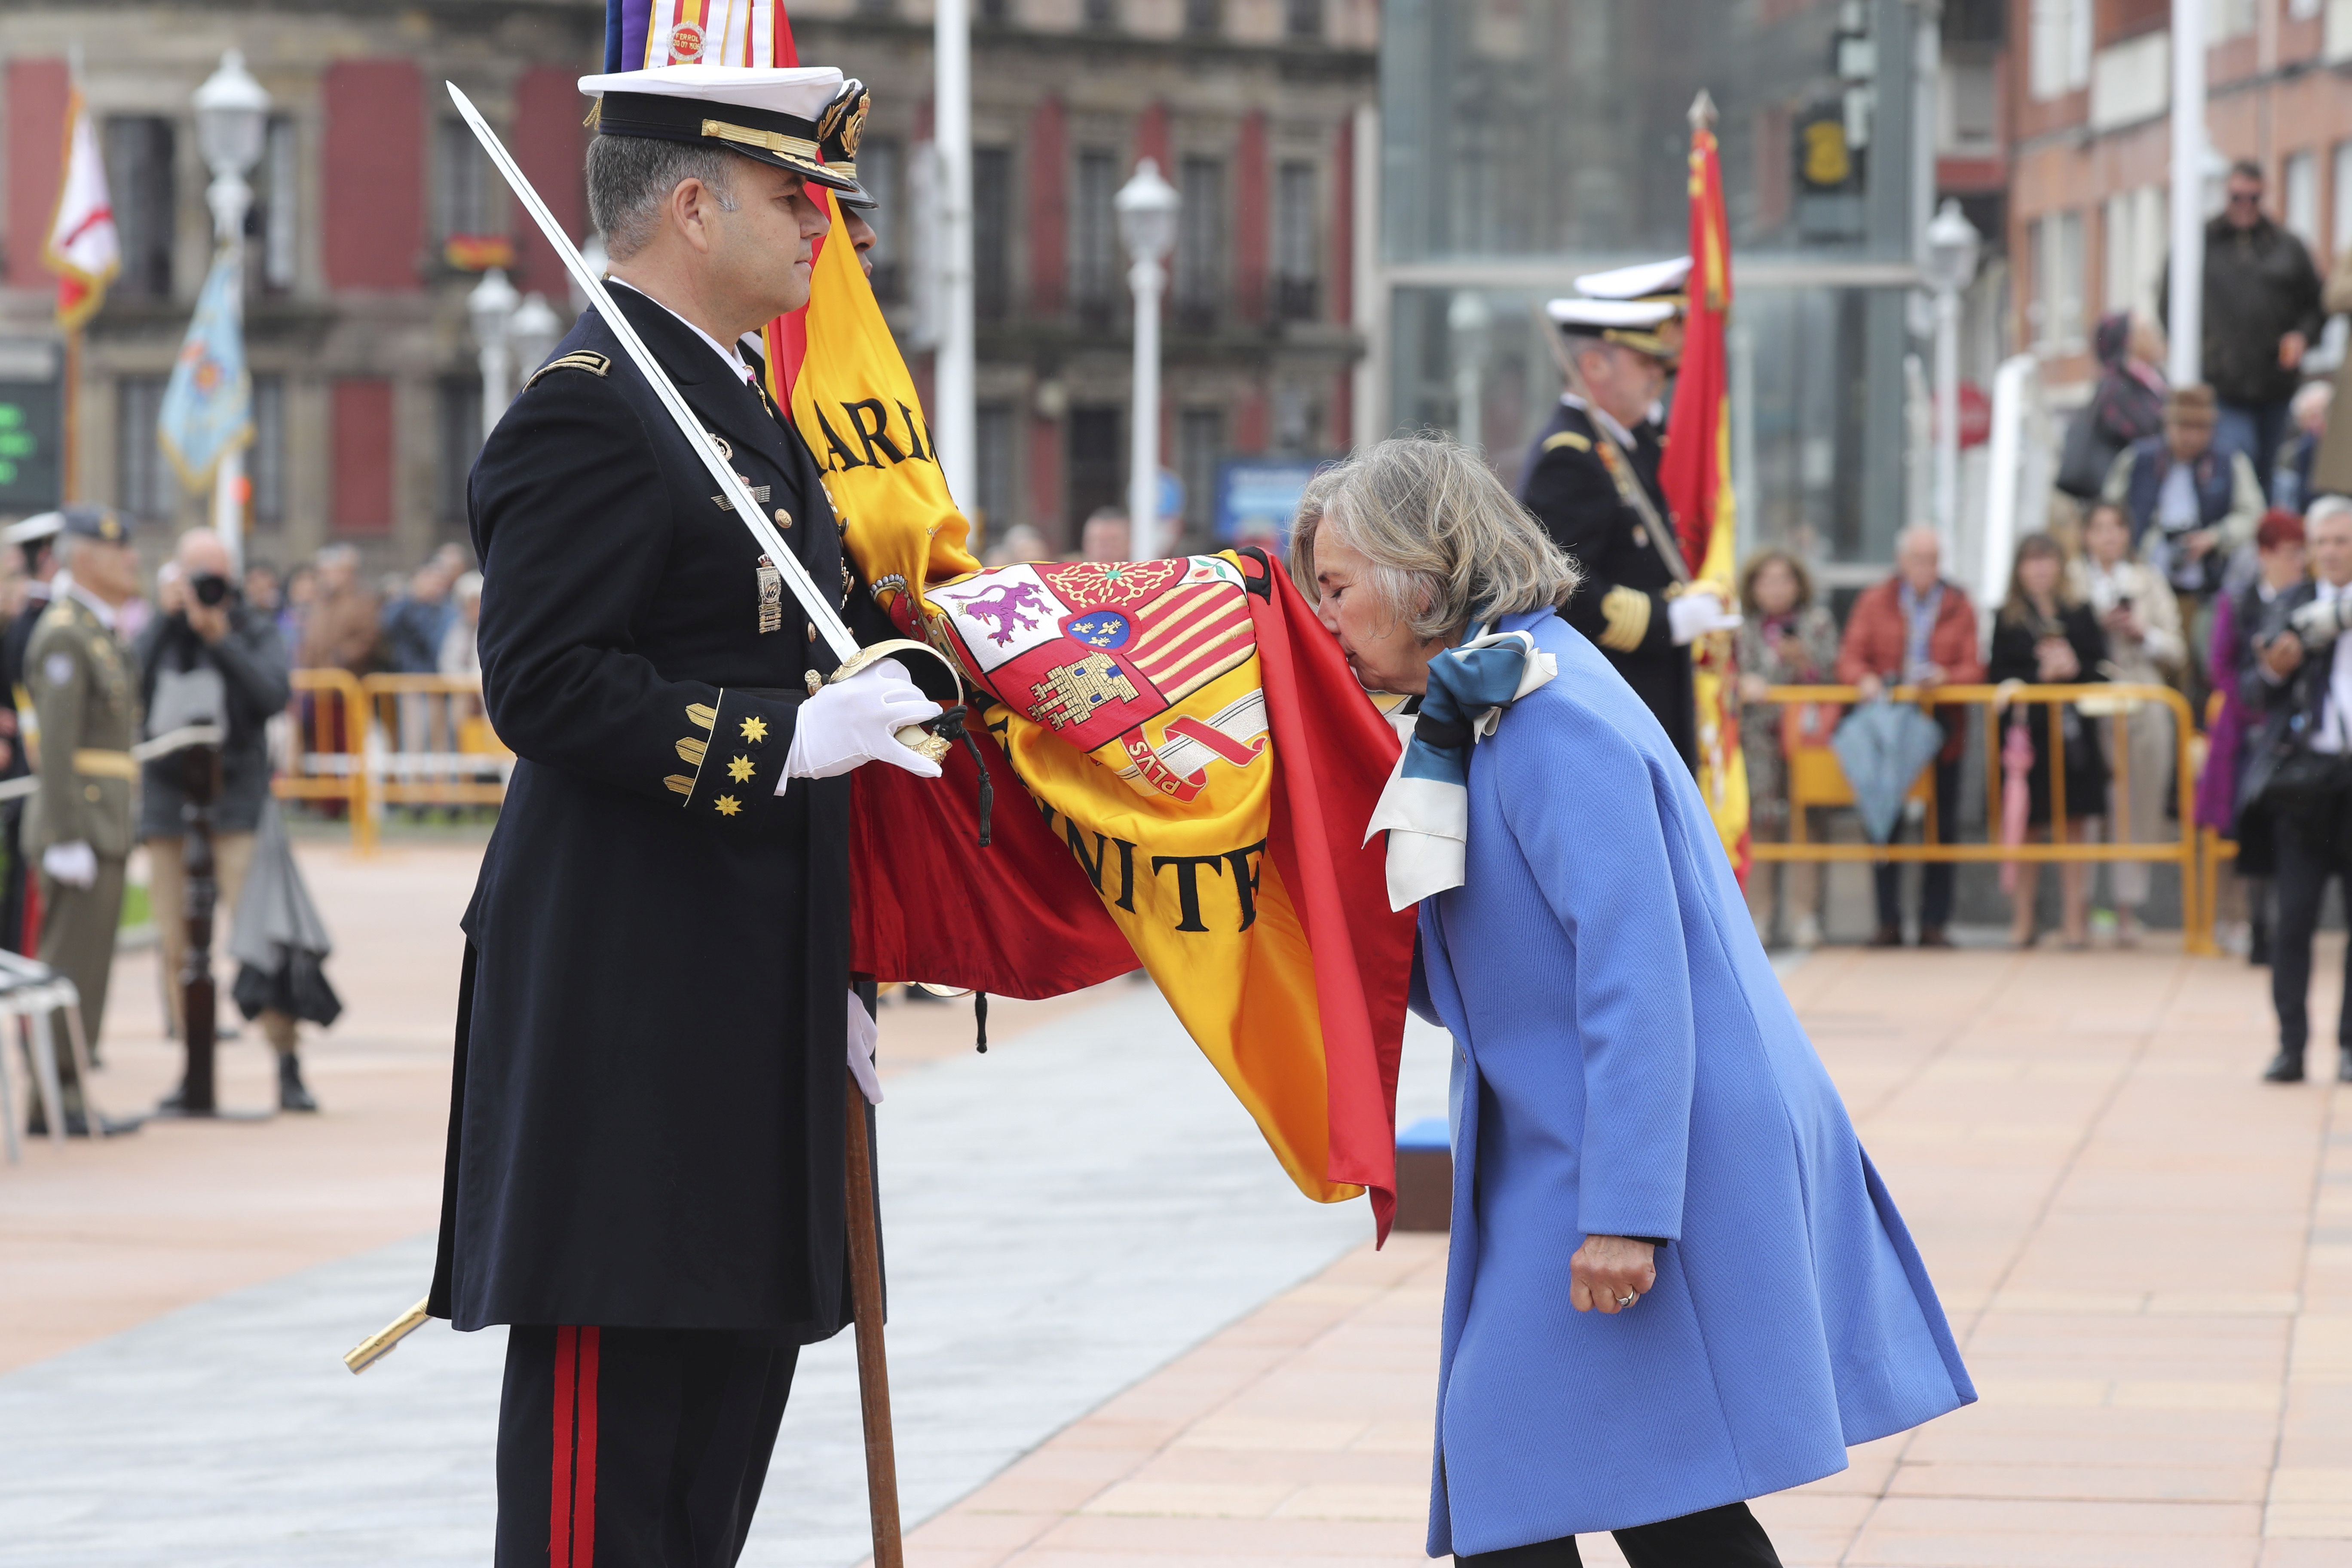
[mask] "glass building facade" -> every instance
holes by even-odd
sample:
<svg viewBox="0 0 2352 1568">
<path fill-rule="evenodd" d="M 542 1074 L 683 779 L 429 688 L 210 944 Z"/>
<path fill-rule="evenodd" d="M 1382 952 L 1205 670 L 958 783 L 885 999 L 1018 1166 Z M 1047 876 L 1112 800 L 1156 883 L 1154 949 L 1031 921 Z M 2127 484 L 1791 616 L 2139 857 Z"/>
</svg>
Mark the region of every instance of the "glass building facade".
<svg viewBox="0 0 2352 1568">
<path fill-rule="evenodd" d="M 1906 515 L 1906 356 L 1914 352 L 1909 309 L 1929 170 L 1921 142 L 1918 26 L 1933 26 L 1908 0 L 1387 0 L 1383 24 L 1380 217 L 1387 333 L 1383 374 L 1391 426 L 1444 428 L 1480 443 L 1507 482 L 1517 479 L 1528 440 L 1548 417 L 1560 382 L 1538 310 L 1584 271 L 1679 254 L 1686 246 L 1688 110 L 1703 88 L 1714 100 L 1734 256 L 1733 458 L 1744 543 L 1790 543 L 1832 568 L 1885 562 Z"/>
</svg>

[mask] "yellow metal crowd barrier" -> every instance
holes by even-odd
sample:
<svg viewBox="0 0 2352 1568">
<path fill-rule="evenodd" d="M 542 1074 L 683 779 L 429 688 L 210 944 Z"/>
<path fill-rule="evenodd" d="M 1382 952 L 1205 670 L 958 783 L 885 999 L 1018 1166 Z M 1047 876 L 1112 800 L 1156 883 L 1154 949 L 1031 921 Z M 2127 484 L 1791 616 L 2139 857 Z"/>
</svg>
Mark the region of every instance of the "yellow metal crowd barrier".
<svg viewBox="0 0 2352 1568">
<path fill-rule="evenodd" d="M 2182 877 L 2185 950 L 2192 953 L 2212 952 L 2211 905 L 2194 818 L 2196 730 L 2186 698 L 2168 686 L 2102 682 L 2062 685 L 2018 684 L 1892 688 L 1887 695 L 1930 710 L 1955 708 L 1981 711 L 1989 721 L 1983 747 L 1988 777 L 1987 822 L 2001 822 L 2003 782 L 1998 716 L 2012 704 L 2042 705 L 2048 730 L 2047 756 L 2063 758 L 2062 703 L 2075 702 L 2086 720 L 2122 717 L 2139 703 L 2158 703 L 2173 714 L 2179 839 L 2140 842 L 2129 838 L 2128 811 L 2111 812 L 2105 800 L 2067 805 L 2063 764 L 2050 769 L 2051 806 L 2047 842 L 1936 843 L 1936 814 L 1948 804 L 1936 800 L 1934 767 L 1925 768 L 1910 794 L 1929 814 L 1921 842 L 1886 845 L 1821 842 L 1808 838 L 1807 809 L 1853 805 L 1853 793 L 1824 732 L 1819 744 L 1801 744 L 1789 750 L 1789 838 L 1750 841 L 1756 861 L 1871 862 L 2150 862 L 2177 864 Z M 1851 706 L 1862 697 L 1853 686 L 1773 686 L 1763 696 L 1770 704 Z M 2106 816 L 2114 837 L 2102 843 L 2069 840 L 2067 820 L 2092 816 Z M 2112 787 L 2117 801 L 2129 798 L 2129 746 L 2119 742 L 2107 748 Z"/>
<path fill-rule="evenodd" d="M 287 755 L 272 787 L 281 799 L 341 803 L 352 824 L 354 848 L 373 851 L 383 807 L 497 805 L 503 801 L 514 758 L 493 731 L 483 711 L 478 678 L 397 674 L 358 677 L 340 668 L 295 669 Z"/>
</svg>

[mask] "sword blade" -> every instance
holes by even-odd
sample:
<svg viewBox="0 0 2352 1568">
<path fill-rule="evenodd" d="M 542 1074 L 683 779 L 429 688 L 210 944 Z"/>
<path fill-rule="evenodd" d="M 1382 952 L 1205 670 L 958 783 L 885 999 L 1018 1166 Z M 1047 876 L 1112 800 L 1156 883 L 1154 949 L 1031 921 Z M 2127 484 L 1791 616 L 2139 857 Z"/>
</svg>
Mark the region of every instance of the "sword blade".
<svg viewBox="0 0 2352 1568">
<path fill-rule="evenodd" d="M 859 647 L 831 601 L 818 588 L 727 460 L 722 458 L 667 374 L 663 371 L 518 165 L 466 94 L 454 82 L 446 84 L 459 113 L 589 300 L 605 320 L 623 349 L 650 386 L 746 527 L 780 573 L 814 626 L 839 659 L 848 660 Z"/>
</svg>

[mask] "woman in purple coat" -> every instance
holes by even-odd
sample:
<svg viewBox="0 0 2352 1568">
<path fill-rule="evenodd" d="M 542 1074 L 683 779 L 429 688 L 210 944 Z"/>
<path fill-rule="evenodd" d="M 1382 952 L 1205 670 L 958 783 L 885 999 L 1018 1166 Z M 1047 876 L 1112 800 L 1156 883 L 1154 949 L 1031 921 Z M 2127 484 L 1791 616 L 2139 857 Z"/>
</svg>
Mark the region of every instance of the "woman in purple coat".
<svg viewBox="0 0 2352 1568">
<path fill-rule="evenodd" d="M 1429 1553 L 1516 1568 L 1575 1564 L 1577 1532 L 1612 1530 L 1634 1568 L 1743 1568 L 1779 1561 L 1745 1500 L 1843 1470 L 1848 1447 L 1917 1425 L 1975 1397 L 1924 1267 L 1765 956 L 1703 800 L 1663 729 L 1601 653 L 1557 615 L 1577 573 L 1474 455 L 1448 442 L 1386 441 L 1313 482 L 1295 529 L 1290 569 L 1369 689 L 1422 695 L 1413 736 L 1370 826 L 1387 830 L 1391 899 L 1421 904 L 1415 1006 L 1454 1038 L 1454 1211 L 1443 1327 Z"/>
</svg>

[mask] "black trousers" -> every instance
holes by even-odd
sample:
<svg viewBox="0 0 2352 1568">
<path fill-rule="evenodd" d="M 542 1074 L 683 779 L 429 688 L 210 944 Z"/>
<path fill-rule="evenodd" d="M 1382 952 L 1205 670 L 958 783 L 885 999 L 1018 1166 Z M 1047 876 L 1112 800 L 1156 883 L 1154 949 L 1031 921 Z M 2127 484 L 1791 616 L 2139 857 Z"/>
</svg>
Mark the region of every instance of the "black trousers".
<svg viewBox="0 0 2352 1568">
<path fill-rule="evenodd" d="M 1957 866 L 1952 861 L 1922 863 L 1920 921 L 1922 931 L 1945 927 L 1948 922 L 1953 901 Z M 1958 837 L 1959 761 L 1945 762 L 1939 759 L 1935 763 L 1937 842 L 1955 843 Z M 1899 863 L 1885 862 L 1874 867 L 1878 923 L 1884 928 L 1899 930 L 1902 923 L 1898 889 L 1903 868 Z"/>
<path fill-rule="evenodd" d="M 758 1501 L 796 1364 L 798 1349 L 736 1331 L 520 1325 L 510 1328 L 498 1443 L 497 1568 L 732 1568 L 741 1552 Z"/>
<path fill-rule="evenodd" d="M 2343 879 L 2348 900 L 2352 900 L 2352 837 L 2325 830 L 2315 831 L 2283 816 L 2275 821 L 2274 909 L 2272 950 L 2273 990 L 2283 1052 L 2302 1053 L 2309 1036 L 2308 1001 L 2314 939 L 2329 879 Z M 2352 945 L 2347 945 L 2347 988 L 2338 1023 L 2338 1045 L 2352 1049 Z"/>
<path fill-rule="evenodd" d="M 1612 1533 L 1631 1568 L 1780 1568 L 1780 1559 L 1744 1501 Z M 1579 1568 L 1581 1561 L 1573 1536 L 1489 1552 L 1456 1555 L 1456 1563 L 1477 1568 Z"/>
</svg>

